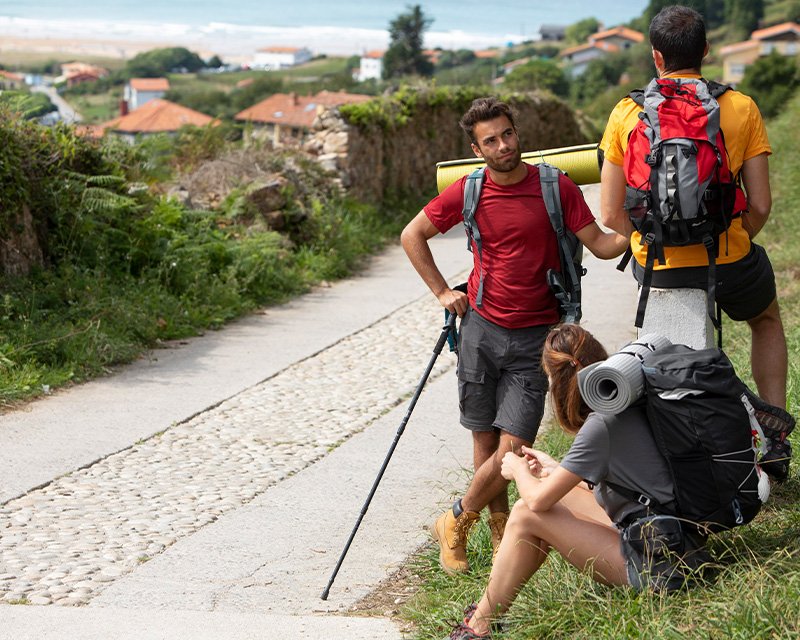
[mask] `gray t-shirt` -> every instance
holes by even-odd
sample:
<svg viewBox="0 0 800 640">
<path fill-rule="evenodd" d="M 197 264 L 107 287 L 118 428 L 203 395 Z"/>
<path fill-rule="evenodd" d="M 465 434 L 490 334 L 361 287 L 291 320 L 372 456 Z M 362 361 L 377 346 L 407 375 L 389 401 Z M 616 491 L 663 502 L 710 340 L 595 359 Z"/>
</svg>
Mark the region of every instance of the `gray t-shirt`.
<svg viewBox="0 0 800 640">
<path fill-rule="evenodd" d="M 613 522 L 618 523 L 628 514 L 641 510 L 643 506 L 609 487 L 606 482 L 614 483 L 647 496 L 668 507 L 673 503 L 673 485 L 666 462 L 657 448 L 643 407 L 631 407 L 615 417 L 592 412 L 577 434 L 571 447 L 561 463 L 564 468 L 595 485 L 594 495 L 598 503 L 607 513 Z"/>
</svg>

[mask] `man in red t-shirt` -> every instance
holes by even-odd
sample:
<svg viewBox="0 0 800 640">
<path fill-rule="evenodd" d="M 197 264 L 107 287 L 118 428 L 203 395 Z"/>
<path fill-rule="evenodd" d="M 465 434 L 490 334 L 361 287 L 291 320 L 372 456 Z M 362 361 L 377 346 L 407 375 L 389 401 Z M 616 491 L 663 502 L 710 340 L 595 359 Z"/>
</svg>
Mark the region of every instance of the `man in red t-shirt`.
<svg viewBox="0 0 800 640">
<path fill-rule="evenodd" d="M 475 218 L 482 241 L 482 270 L 474 250 L 474 268 L 468 280 L 468 294 L 450 288 L 434 262 L 427 240 L 462 222 L 464 178 L 450 186 L 428 204 L 405 228 L 400 238 L 412 264 L 445 309 L 460 316 L 458 379 L 461 424 L 472 432 L 475 475 L 465 495 L 436 520 L 432 533 L 440 544 L 440 562 L 447 573 L 467 571 L 466 537 L 482 508 L 489 507 L 493 549 L 498 549 L 508 515 L 507 482 L 500 473 L 503 454 L 533 444 L 543 413 L 548 381 L 541 368 L 541 349 L 548 330 L 559 321 L 558 302 L 546 283 L 547 269 L 560 269 L 557 241 L 544 204 L 537 168 L 522 162 L 520 144 L 510 107 L 494 98 L 476 99 L 459 123 L 469 138 L 475 155 L 484 159 L 488 168 Z M 601 231 L 575 183 L 562 175 L 559 182 L 565 224 L 595 256 L 606 259 L 621 255 L 628 244 L 625 237 Z M 481 270 L 485 276 L 481 306 L 476 299 Z"/>
</svg>

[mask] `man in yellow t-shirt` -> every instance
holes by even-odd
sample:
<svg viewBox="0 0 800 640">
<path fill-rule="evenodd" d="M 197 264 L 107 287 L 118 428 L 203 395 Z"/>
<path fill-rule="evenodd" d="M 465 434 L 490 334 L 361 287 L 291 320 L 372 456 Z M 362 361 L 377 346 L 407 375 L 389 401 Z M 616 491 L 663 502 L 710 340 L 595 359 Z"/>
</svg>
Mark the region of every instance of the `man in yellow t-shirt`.
<svg viewBox="0 0 800 640">
<path fill-rule="evenodd" d="M 760 111 L 750 97 L 729 89 L 719 97 L 720 123 L 729 157 L 730 168 L 734 175 L 740 174 L 747 198 L 747 210 L 733 220 L 729 230 L 720 236 L 716 273 L 716 301 L 731 319 L 748 322 L 752 336 L 751 367 L 760 396 L 770 403 L 783 408 L 786 404 L 787 348 L 777 300 L 774 274 L 764 248 L 751 242 L 767 221 L 771 207 L 768 160 L 771 150 Z M 601 176 L 601 219 L 606 226 L 630 238 L 634 259 L 634 274 L 641 283 L 645 261 L 645 249 L 624 208 L 626 181 L 623 169 L 623 159 L 630 133 L 637 123 L 641 108 L 629 97 L 619 102 L 611 113 L 600 147 L 604 154 Z M 654 64 L 660 77 L 700 78 L 702 58 L 709 52 L 704 23 L 701 14 L 685 6 L 669 6 L 654 17 L 650 25 L 649 34 Z M 703 244 L 679 247 L 664 247 L 665 264 L 655 264 L 651 286 L 707 288 L 708 256 Z"/>
</svg>

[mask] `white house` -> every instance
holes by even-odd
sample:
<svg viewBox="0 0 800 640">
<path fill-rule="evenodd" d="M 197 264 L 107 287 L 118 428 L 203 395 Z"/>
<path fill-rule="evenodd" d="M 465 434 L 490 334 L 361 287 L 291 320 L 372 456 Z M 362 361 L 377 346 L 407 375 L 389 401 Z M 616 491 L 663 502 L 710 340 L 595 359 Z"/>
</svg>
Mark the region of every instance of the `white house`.
<svg viewBox="0 0 800 640">
<path fill-rule="evenodd" d="M 128 109 L 133 110 L 137 109 L 151 100 L 163 98 L 166 93 L 170 88 L 168 79 L 164 78 L 133 78 L 125 85 L 124 92 L 124 99 Z"/>
<path fill-rule="evenodd" d="M 372 79 L 381 80 L 383 72 L 383 61 L 384 51 L 375 50 L 364 53 L 361 57 L 360 62 L 360 66 L 355 75 L 357 81 L 361 82 Z"/>
<path fill-rule="evenodd" d="M 278 46 L 261 48 L 257 51 L 251 65 L 252 68 L 271 70 L 277 70 L 292 67 L 309 61 L 313 57 L 311 51 L 305 48 Z"/>
</svg>

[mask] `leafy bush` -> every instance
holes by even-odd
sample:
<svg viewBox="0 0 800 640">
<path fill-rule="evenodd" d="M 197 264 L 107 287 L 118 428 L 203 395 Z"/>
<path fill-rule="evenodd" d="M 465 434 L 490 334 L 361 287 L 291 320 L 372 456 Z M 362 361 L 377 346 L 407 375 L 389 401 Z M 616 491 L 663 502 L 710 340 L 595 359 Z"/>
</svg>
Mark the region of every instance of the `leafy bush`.
<svg viewBox="0 0 800 640">
<path fill-rule="evenodd" d="M 569 93 L 570 87 L 569 80 L 559 65 L 551 60 L 534 59 L 513 69 L 504 80 L 504 88 L 513 91 L 529 91 L 535 89 L 547 90 L 560 97 L 566 97 Z"/>
<path fill-rule="evenodd" d="M 176 70 L 185 70 L 189 72 L 195 72 L 205 67 L 204 61 L 195 53 L 183 47 L 173 47 L 149 50 L 136 55 L 126 64 L 126 74 L 130 77 L 160 77 Z"/>
<path fill-rule="evenodd" d="M 754 99 L 765 117 L 771 117 L 777 115 L 787 104 L 798 85 L 798 67 L 794 59 L 773 51 L 770 55 L 760 58 L 747 68 L 743 79 L 737 88 Z"/>
<path fill-rule="evenodd" d="M 44 128 L 0 111 L 0 233 L 12 223 L 14 213 L 26 206 L 31 212 L 46 262 L 24 277 L 0 276 L 0 405 L 42 393 L 43 386 L 52 387 L 102 374 L 110 365 L 131 360 L 160 341 L 196 334 L 208 327 L 216 327 L 260 305 L 281 301 L 321 280 L 342 277 L 358 266 L 362 258 L 398 232 L 401 222 L 374 208 L 343 199 L 321 167 L 301 157 L 262 150 L 265 156 L 252 156 L 248 162 L 284 172 L 291 187 L 286 191 L 290 210 L 302 211 L 307 221 L 300 244 L 264 225 L 248 225 L 221 212 L 192 210 L 147 188 L 180 170 L 184 171 L 231 150 L 230 138 L 223 128 L 183 129 L 176 138 L 156 136 L 134 146 L 110 138 L 100 144 L 77 137 L 69 127 Z M 238 149 L 244 163 L 252 151 Z M 416 204 L 392 209 L 406 212 Z"/>
</svg>

